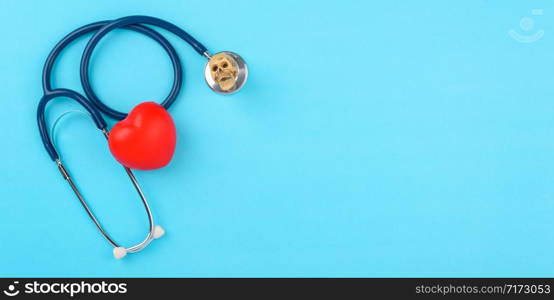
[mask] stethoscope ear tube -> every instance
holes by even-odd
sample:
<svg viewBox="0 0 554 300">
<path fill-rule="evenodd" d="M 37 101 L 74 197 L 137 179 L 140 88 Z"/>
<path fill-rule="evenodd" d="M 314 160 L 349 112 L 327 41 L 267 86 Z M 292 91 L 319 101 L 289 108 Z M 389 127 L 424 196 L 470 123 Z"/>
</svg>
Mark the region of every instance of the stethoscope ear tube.
<svg viewBox="0 0 554 300">
<path fill-rule="evenodd" d="M 91 219 L 105 239 L 114 247 L 113 252 L 114 257 L 118 259 L 123 257 L 128 253 L 138 252 L 147 246 L 151 241 L 160 237 L 165 233 L 164 229 L 159 225 L 155 225 L 152 213 L 147 200 L 137 180 L 132 172 L 128 167 L 123 167 L 133 184 L 144 206 L 149 222 L 149 229 L 146 238 L 141 242 L 133 246 L 125 248 L 121 246 L 108 234 L 87 203 L 67 170 L 61 161 L 57 152 L 53 144 L 52 139 L 48 131 L 45 118 L 45 109 L 48 102 L 56 98 L 63 97 L 69 98 L 75 100 L 89 112 L 96 126 L 104 135 L 107 139 L 109 133 L 106 128 L 107 124 L 101 114 L 83 96 L 76 92 L 68 89 L 56 89 L 48 92 L 40 100 L 37 111 L 37 121 L 41 138 L 46 149 L 51 158 L 56 164 L 61 174 L 68 183 Z"/>
<path fill-rule="evenodd" d="M 107 124 L 102 116 L 83 96 L 76 92 L 68 89 L 56 89 L 49 92 L 42 97 L 37 108 L 37 118 L 38 126 L 42 141 L 46 150 L 53 161 L 59 160 L 59 155 L 54 146 L 47 127 L 45 117 L 45 109 L 48 102 L 56 98 L 63 97 L 73 99 L 86 109 L 90 114 L 97 128 L 103 131 L 105 131 Z"/>
</svg>

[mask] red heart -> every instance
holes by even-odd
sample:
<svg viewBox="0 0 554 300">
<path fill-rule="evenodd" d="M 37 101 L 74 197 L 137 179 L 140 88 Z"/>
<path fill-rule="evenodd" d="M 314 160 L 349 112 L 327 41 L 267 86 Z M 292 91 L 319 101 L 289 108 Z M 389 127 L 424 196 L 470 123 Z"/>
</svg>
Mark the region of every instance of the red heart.
<svg viewBox="0 0 554 300">
<path fill-rule="evenodd" d="M 152 102 L 144 102 L 133 108 L 126 118 L 114 125 L 109 135 L 108 140 L 110 150 L 117 161 L 129 168 L 143 170 L 150 170 L 160 168 L 165 166 L 170 162 L 175 150 L 176 140 L 176 131 L 174 123 L 171 116 L 162 105 Z"/>
</svg>

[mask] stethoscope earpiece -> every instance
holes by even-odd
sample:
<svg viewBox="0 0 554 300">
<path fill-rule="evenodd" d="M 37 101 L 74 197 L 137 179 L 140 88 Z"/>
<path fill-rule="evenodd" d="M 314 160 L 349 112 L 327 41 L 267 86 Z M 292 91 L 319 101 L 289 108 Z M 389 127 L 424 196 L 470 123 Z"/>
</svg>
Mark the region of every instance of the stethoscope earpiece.
<svg viewBox="0 0 554 300">
<path fill-rule="evenodd" d="M 246 82 L 248 75 L 248 68 L 243 58 L 234 52 L 224 51 L 211 56 L 207 53 L 203 54 L 209 59 L 205 67 L 205 73 L 204 73 L 206 82 L 211 89 L 217 93 L 222 94 L 232 94 L 238 92 Z"/>
<path fill-rule="evenodd" d="M 126 256 L 129 251 L 131 250 L 120 246 L 116 246 L 113 250 L 113 254 L 114 258 L 119 259 L 120 259 Z M 150 238 L 150 240 L 154 239 L 158 239 L 164 235 L 165 231 L 160 225 L 156 225 Z"/>
</svg>

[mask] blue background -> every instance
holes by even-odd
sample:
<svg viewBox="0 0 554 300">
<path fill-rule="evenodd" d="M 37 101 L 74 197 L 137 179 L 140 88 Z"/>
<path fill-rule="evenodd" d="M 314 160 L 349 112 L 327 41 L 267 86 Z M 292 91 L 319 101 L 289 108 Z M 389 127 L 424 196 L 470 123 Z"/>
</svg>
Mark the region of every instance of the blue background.
<svg viewBox="0 0 554 300">
<path fill-rule="evenodd" d="M 36 1 L 0 1 L 0 56 L 1 108 L 0 237 L 0 276 L 502 276 L 552 276 L 554 268 L 554 87 L 554 26 L 552 1 L 327 1 L 130 1 Z M 204 60 L 186 44 L 167 33 L 185 65 L 184 89 L 170 110 L 178 129 L 178 143 L 173 162 L 165 169 L 136 173 L 154 209 L 156 219 L 168 233 L 141 253 L 114 261 L 111 248 L 100 236 L 41 145 L 35 119 L 36 107 L 42 93 L 40 80 L 42 64 L 53 45 L 71 30 L 89 22 L 142 13 L 163 18 L 183 27 L 214 52 L 231 49 L 248 61 L 252 77 L 240 93 L 227 97 L 210 92 L 203 79 Z M 55 134 L 60 153 L 89 202 L 116 240 L 129 246 L 145 236 L 146 220 L 140 203 L 121 167 L 111 157 L 103 136 L 84 115 L 74 114 L 62 120 Z M 116 109 L 129 110 L 139 102 L 164 98 L 173 81 L 169 58 L 156 43 L 136 33 L 119 30 L 102 41 L 92 59 L 92 81 L 100 97 Z M 66 49 L 55 69 L 54 86 L 80 90 L 78 64 L 86 38 Z M 62 112 L 79 108 L 62 98 L 47 108 L 50 125 Z M 509 36 L 512 29 L 525 36 L 544 29 L 544 36 L 533 43 L 520 43 Z M 534 28 L 519 25 L 524 16 L 534 20 Z M 544 15 L 532 15 L 532 9 L 543 9 Z"/>
</svg>

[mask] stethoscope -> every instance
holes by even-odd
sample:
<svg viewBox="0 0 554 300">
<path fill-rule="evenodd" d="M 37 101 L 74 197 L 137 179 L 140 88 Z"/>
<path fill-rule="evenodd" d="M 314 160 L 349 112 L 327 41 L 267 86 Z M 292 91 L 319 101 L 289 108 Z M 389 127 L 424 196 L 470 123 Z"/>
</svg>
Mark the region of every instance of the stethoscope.
<svg viewBox="0 0 554 300">
<path fill-rule="evenodd" d="M 37 115 L 38 127 L 44 146 L 50 157 L 56 164 L 63 177 L 69 184 L 90 218 L 107 241 L 114 247 L 113 254 L 115 258 L 122 258 L 128 253 L 138 252 L 145 248 L 153 240 L 162 236 L 165 232 L 161 226 L 155 224 L 149 204 L 138 182 L 129 166 L 122 165 L 133 184 L 143 204 L 147 214 L 149 223 L 149 233 L 143 241 L 133 246 L 124 247 L 119 244 L 108 234 L 83 197 L 62 161 L 52 142 L 45 120 L 45 107 L 51 100 L 62 97 L 73 99 L 87 110 L 96 126 L 109 141 L 110 135 L 103 114 L 116 120 L 122 120 L 126 118 L 127 114 L 113 109 L 100 100 L 92 88 L 89 76 L 90 59 L 94 50 L 98 43 L 103 37 L 114 29 L 122 28 L 129 29 L 144 34 L 160 44 L 170 57 L 174 72 L 174 81 L 170 93 L 160 104 L 164 109 L 168 109 L 176 99 L 182 86 L 182 66 L 177 53 L 167 39 L 156 31 L 144 25 L 156 26 L 171 32 L 179 37 L 192 46 L 195 51 L 208 59 L 204 73 L 206 81 L 210 88 L 217 93 L 228 94 L 238 91 L 246 82 L 248 71 L 246 64 L 240 56 L 232 52 L 221 52 L 212 56 L 208 53 L 207 48 L 182 29 L 171 23 L 157 18 L 146 16 L 129 16 L 110 21 L 104 21 L 92 23 L 79 28 L 70 33 L 57 43 L 48 56 L 43 69 L 42 80 L 44 95 L 38 104 Z M 61 88 L 52 88 L 51 81 L 51 74 L 55 61 L 64 48 L 83 35 L 95 32 L 86 45 L 81 59 L 80 68 L 81 83 L 86 97 L 73 90 Z"/>
</svg>

